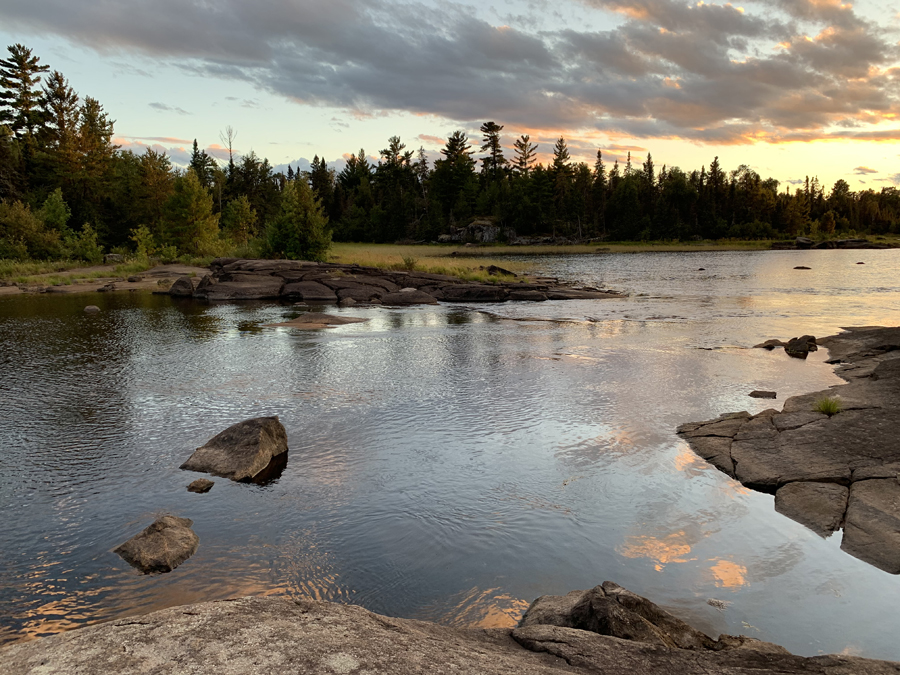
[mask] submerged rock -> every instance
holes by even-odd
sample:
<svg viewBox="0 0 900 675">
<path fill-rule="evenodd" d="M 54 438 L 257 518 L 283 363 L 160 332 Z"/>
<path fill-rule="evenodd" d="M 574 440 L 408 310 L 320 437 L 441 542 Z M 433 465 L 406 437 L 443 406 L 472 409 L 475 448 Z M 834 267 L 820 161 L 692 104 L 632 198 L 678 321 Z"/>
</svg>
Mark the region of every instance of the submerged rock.
<svg viewBox="0 0 900 675">
<path fill-rule="evenodd" d="M 203 446 L 197 449 L 180 469 L 203 472 L 237 481 L 251 480 L 258 474 L 262 473 L 276 457 L 288 451 L 286 431 L 277 416 L 249 419 L 232 426 L 212 438 Z"/>
<path fill-rule="evenodd" d="M 754 398 L 777 399 L 777 392 L 770 391 L 754 390 L 747 395 Z"/>
<path fill-rule="evenodd" d="M 207 479 L 200 478 L 192 482 L 186 487 L 189 492 L 200 493 L 206 493 L 210 491 L 214 485 L 214 482 Z"/>
<path fill-rule="evenodd" d="M 189 519 L 169 515 L 161 518 L 123 544 L 113 550 L 132 566 L 146 574 L 170 572 L 195 553 L 200 539 L 191 529 L 193 522 Z"/>
<path fill-rule="evenodd" d="M 98 313 L 100 312 L 100 308 L 98 306 L 94 305 L 89 305 L 84 308 L 84 313 L 91 314 Z"/>
</svg>

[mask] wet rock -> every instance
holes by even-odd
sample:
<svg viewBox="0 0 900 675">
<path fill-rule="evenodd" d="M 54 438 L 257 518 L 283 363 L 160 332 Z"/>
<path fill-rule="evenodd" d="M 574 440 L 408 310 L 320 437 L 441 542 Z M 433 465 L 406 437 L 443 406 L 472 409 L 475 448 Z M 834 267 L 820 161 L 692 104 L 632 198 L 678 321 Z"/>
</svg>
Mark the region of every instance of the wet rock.
<svg viewBox="0 0 900 675">
<path fill-rule="evenodd" d="M 546 293 L 536 290 L 511 290 L 508 297 L 508 300 L 513 301 L 529 301 L 540 302 L 548 300 Z"/>
<path fill-rule="evenodd" d="M 204 478 L 200 478 L 192 482 L 187 487 L 187 491 L 195 493 L 206 493 L 210 491 L 214 485 L 214 482 Z"/>
<path fill-rule="evenodd" d="M 193 296 L 211 301 L 269 299 L 279 298 L 284 286 L 282 278 L 265 275 L 245 275 L 247 276 L 236 281 L 225 281 L 219 282 L 209 278 L 205 277 L 197 287 Z"/>
<path fill-rule="evenodd" d="M 754 390 L 747 395 L 754 398 L 777 399 L 777 393 L 772 391 Z"/>
<path fill-rule="evenodd" d="M 825 538 L 841 527 L 848 500 L 849 490 L 846 486 L 833 483 L 805 482 L 793 482 L 785 485 L 778 489 L 775 496 L 775 507 L 776 511 L 804 525 Z"/>
<path fill-rule="evenodd" d="M 338 306 L 342 307 L 346 307 L 356 305 L 357 301 L 352 297 L 343 297 L 338 302 Z"/>
<path fill-rule="evenodd" d="M 806 358 L 809 352 L 817 351 L 816 337 L 809 335 L 804 335 L 799 337 L 791 338 L 785 346 L 785 352 L 791 356 L 801 358 Z"/>
<path fill-rule="evenodd" d="M 754 344 L 754 348 L 762 348 L 766 349 L 770 351 L 777 347 L 785 347 L 787 343 L 780 340 L 775 339 L 771 339 L 759 344 L 755 345 Z"/>
<path fill-rule="evenodd" d="M 801 236 L 797 236 L 795 242 L 796 248 L 801 249 L 807 249 L 812 247 L 816 243 L 810 238 Z"/>
<path fill-rule="evenodd" d="M 792 269 L 799 270 L 810 270 L 811 268 L 807 266 L 796 266 Z"/>
<path fill-rule="evenodd" d="M 177 279 L 172 285 L 169 290 L 169 295 L 175 297 L 192 297 L 196 288 L 197 288 L 201 281 L 199 277 L 183 276 Z"/>
<path fill-rule="evenodd" d="M 845 518 L 844 533 L 841 549 L 891 574 L 900 574 L 900 484 L 896 477 L 891 479 L 876 479 L 857 481 L 851 486 L 848 507 Z"/>
<path fill-rule="evenodd" d="M 402 306 L 426 304 L 438 304 L 438 300 L 431 295 L 422 291 L 410 288 L 396 292 L 384 294 L 381 298 L 381 303 L 385 305 Z"/>
<path fill-rule="evenodd" d="M 168 515 L 159 519 L 140 533 L 113 550 L 131 565 L 146 574 L 170 572 L 191 556 L 197 550 L 199 538 L 191 529 L 193 522 L 189 519 Z"/>
<path fill-rule="evenodd" d="M 100 308 L 98 306 L 94 305 L 89 305 L 84 308 L 84 313 L 91 314 L 99 313 L 100 312 Z"/>
<path fill-rule="evenodd" d="M 444 300 L 448 302 L 502 302 L 508 299 L 509 291 L 505 288 L 501 286 L 485 285 L 452 285 L 443 288 Z"/>
<path fill-rule="evenodd" d="M 282 290 L 282 295 L 292 298 L 298 298 L 307 303 L 314 304 L 318 303 L 323 304 L 329 304 L 336 303 L 338 299 L 335 291 L 324 285 L 315 281 L 303 281 L 285 284 Z"/>
<path fill-rule="evenodd" d="M 180 469 L 202 472 L 237 481 L 249 480 L 265 470 L 274 458 L 288 451 L 286 431 L 277 416 L 249 419 L 234 425 L 213 437 L 203 446 L 197 449 L 185 463 L 181 465 Z"/>
</svg>

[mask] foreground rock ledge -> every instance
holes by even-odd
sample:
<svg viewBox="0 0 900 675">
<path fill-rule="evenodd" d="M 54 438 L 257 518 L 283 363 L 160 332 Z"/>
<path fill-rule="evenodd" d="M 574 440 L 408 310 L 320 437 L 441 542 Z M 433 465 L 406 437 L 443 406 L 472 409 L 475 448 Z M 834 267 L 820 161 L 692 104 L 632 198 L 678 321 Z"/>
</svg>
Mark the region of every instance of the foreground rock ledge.
<svg viewBox="0 0 900 675">
<path fill-rule="evenodd" d="M 775 494 L 775 509 L 825 537 L 843 527 L 841 549 L 891 574 L 900 574 L 900 441 L 900 328 L 865 327 L 844 329 L 848 332 L 817 341 L 829 349 L 830 363 L 837 364 L 837 372 L 848 384 L 787 399 L 781 412 L 771 409 L 753 416 L 746 412 L 728 413 L 713 420 L 681 425 L 677 430 L 696 453 L 749 488 Z M 817 399 L 838 396 L 843 410 L 831 416 L 814 411 Z"/>
<path fill-rule="evenodd" d="M 358 674 L 379 675 L 438 674 L 521 675 L 526 674 L 691 675 L 898 675 L 900 664 L 845 656 L 803 657 L 744 649 L 714 652 L 677 649 L 628 641 L 572 628 L 540 624 L 510 629 L 457 629 L 426 622 L 384 617 L 358 607 L 303 600 L 258 597 L 183 606 L 84 628 L 1 649 L 0 657 L 5 675 L 95 675 L 137 673 L 176 675 L 192 673 L 242 674 Z"/>
<path fill-rule="evenodd" d="M 560 284 L 556 279 L 536 279 L 528 281 L 507 281 L 493 284 L 467 281 L 452 276 L 413 271 L 400 271 L 354 265 L 283 260 L 257 260 L 218 258 L 210 264 L 210 273 L 197 283 L 188 277 L 178 280 L 172 287 L 171 294 L 182 297 L 189 296 L 210 301 L 225 300 L 280 299 L 298 300 L 311 304 L 335 304 L 351 300 L 355 303 L 392 305 L 435 304 L 439 301 L 468 303 L 477 302 L 536 301 L 574 299 L 601 299 L 624 297 L 618 293 L 591 288 L 576 288 Z"/>
</svg>

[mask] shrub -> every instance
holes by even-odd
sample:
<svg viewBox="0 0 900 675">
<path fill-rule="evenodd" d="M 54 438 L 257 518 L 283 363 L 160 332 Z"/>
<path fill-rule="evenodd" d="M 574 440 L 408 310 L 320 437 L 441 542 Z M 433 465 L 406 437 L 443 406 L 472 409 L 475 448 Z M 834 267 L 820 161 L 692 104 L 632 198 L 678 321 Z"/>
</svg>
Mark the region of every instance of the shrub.
<svg viewBox="0 0 900 675">
<path fill-rule="evenodd" d="M 267 227 L 266 246 L 268 255 L 274 257 L 305 260 L 326 261 L 331 242 L 331 232 L 327 228 L 328 220 L 319 201 L 305 181 L 288 181 L 283 191 L 280 211 L 270 222 Z"/>
</svg>

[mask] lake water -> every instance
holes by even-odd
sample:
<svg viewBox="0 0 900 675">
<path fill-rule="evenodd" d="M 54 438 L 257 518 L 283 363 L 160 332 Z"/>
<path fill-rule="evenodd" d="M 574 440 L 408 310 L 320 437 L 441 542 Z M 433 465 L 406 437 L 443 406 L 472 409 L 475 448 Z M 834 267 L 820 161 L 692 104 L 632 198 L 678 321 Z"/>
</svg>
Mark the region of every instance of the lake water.
<svg viewBox="0 0 900 675">
<path fill-rule="evenodd" d="M 767 338 L 834 334 L 842 325 L 900 325 L 900 250 L 564 256 L 530 259 L 538 272 L 630 292 L 623 300 L 327 310 L 370 320 L 315 333 L 263 326 L 297 314 L 290 305 L 259 303 L 210 305 L 143 294 L 10 296 L 0 299 L 0 643 L 179 604 L 252 594 L 273 594 L 358 604 L 380 613 L 468 626 L 510 626 L 537 595 L 583 589 L 610 579 L 663 605 L 708 633 L 740 633 L 779 643 L 804 656 L 835 651 L 900 660 L 894 620 L 900 599 L 900 580 L 839 551 L 840 534 L 826 540 L 773 511 L 773 497 L 748 491 L 694 455 L 673 432 L 678 424 L 741 409 L 756 413 L 793 395 L 838 384 L 823 349 L 804 361 L 749 347 Z M 209 495 L 187 493 L 184 486 L 199 475 L 177 469 L 196 447 L 237 420 L 277 414 L 287 428 L 291 454 L 282 477 L 261 487 L 218 479 Z M 171 574 L 143 577 L 110 551 L 165 512 L 192 518 L 201 544 L 196 554 Z M 752 389 L 776 390 L 777 402 L 750 399 Z M 100 315 L 83 315 L 85 304 L 101 305 Z M 718 610 L 707 599 L 729 603 Z"/>
</svg>

